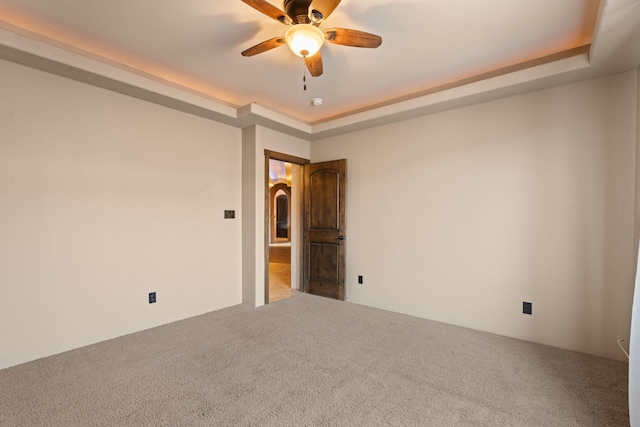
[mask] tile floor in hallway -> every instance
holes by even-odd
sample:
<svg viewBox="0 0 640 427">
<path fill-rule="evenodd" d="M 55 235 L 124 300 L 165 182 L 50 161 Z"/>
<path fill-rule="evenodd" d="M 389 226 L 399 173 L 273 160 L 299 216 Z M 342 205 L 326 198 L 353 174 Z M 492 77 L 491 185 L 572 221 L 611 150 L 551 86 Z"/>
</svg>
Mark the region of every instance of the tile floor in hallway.
<svg viewBox="0 0 640 427">
<path fill-rule="evenodd" d="M 288 298 L 298 293 L 298 291 L 291 288 L 291 245 L 276 244 L 269 247 L 269 302 L 274 302 Z"/>
</svg>

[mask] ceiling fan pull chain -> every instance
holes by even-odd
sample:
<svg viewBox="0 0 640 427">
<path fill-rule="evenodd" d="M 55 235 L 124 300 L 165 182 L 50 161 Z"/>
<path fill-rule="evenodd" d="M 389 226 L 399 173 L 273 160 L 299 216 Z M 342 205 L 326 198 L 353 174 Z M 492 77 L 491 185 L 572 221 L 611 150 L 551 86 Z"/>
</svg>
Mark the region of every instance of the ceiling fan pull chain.
<svg viewBox="0 0 640 427">
<path fill-rule="evenodd" d="M 306 80 L 306 74 L 307 68 L 305 63 L 303 74 L 303 77 L 304 91 L 308 90 L 307 89 Z M 306 56 L 305 59 L 306 61 Z"/>
</svg>

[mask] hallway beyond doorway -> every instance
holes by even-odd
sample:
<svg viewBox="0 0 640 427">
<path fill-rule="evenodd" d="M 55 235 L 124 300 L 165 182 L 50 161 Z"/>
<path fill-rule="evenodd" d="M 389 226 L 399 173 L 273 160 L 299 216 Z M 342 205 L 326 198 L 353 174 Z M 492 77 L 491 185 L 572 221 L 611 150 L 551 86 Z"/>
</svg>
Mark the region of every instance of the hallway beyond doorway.
<svg viewBox="0 0 640 427">
<path fill-rule="evenodd" d="M 291 243 L 275 243 L 269 246 L 269 303 L 286 299 L 298 293 L 296 289 L 291 288 Z"/>
</svg>

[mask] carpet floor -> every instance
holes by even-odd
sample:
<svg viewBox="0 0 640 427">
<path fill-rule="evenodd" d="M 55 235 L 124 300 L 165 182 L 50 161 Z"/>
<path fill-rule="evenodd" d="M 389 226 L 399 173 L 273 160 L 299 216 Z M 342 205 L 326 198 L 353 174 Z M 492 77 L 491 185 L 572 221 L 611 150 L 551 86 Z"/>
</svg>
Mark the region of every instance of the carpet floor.
<svg viewBox="0 0 640 427">
<path fill-rule="evenodd" d="M 257 309 L 246 306 L 237 306 L 30 362 L 0 371 L 0 426 L 456 426 L 628 426 L 627 364 L 353 304 L 302 294 Z"/>
</svg>

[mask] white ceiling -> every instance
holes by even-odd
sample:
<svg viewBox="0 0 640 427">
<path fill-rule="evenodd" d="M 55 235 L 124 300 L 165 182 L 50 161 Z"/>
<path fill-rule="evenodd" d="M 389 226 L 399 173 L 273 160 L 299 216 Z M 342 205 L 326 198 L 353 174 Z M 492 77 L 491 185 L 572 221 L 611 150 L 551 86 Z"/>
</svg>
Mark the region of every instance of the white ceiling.
<svg viewBox="0 0 640 427">
<path fill-rule="evenodd" d="M 308 90 L 303 90 L 303 61 L 285 46 L 248 58 L 240 56 L 241 51 L 266 39 L 284 34 L 286 27 L 237 0 L 0 0 L 0 28 L 5 31 L 4 44 L 9 44 L 7 32 L 55 46 L 136 74 L 167 82 L 237 109 L 251 104 L 252 113 L 264 108 L 263 117 L 282 112 L 279 122 L 292 118 L 300 124 L 292 126 L 308 134 L 351 123 L 363 123 L 402 111 L 425 111 L 424 106 L 433 105 L 433 88 L 448 89 L 453 95 L 442 97 L 436 103 L 511 86 L 530 90 L 543 86 L 637 68 L 640 63 L 640 0 L 411 0 L 390 2 L 386 0 L 344 0 L 320 28 L 347 27 L 377 34 L 384 39 L 379 49 L 360 49 L 327 43 L 323 46 L 324 76 L 308 79 Z M 520 78 L 502 78 L 501 82 L 462 93 L 454 82 L 472 83 L 507 71 L 519 71 Z M 524 76 L 518 69 L 538 64 L 537 72 Z M 314 107 L 310 101 L 317 96 L 325 100 L 322 106 Z M 534 60 L 555 54 L 557 61 Z M 283 8 L 282 1 L 272 0 L 275 6 Z M 58 55 L 57 61 L 65 62 L 64 55 Z M 512 67 L 533 60 L 524 67 Z M 570 50 L 585 45 L 583 50 Z"/>
</svg>

